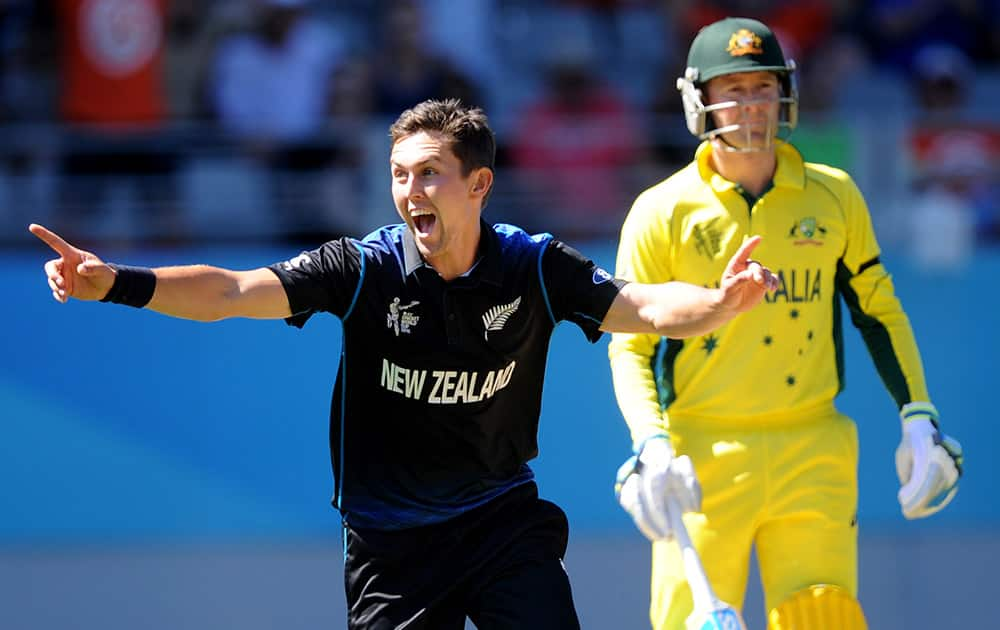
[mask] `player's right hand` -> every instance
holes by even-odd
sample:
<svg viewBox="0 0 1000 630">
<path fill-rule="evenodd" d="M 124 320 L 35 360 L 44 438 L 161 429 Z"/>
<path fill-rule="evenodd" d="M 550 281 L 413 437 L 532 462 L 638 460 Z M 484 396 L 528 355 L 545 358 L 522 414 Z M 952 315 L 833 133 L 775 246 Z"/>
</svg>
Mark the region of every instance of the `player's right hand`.
<svg viewBox="0 0 1000 630">
<path fill-rule="evenodd" d="M 98 300 L 106 296 L 114 282 L 117 273 L 93 253 L 72 246 L 55 233 L 38 224 L 30 224 L 29 231 L 44 242 L 60 256 L 48 261 L 44 267 L 53 296 L 58 302 L 65 303 L 71 297 L 82 300 Z"/>
<path fill-rule="evenodd" d="M 672 500 L 680 507 L 681 513 L 701 510 L 701 489 L 689 457 L 685 455 L 675 456 L 667 436 L 656 436 L 645 440 L 638 453 L 625 462 L 618 470 L 615 489 L 620 505 L 628 512 L 639 529 L 650 540 L 670 540 L 674 536 L 668 507 Z"/>
<path fill-rule="evenodd" d="M 722 294 L 722 305 L 736 313 L 741 313 L 749 310 L 761 302 L 767 292 L 775 290 L 779 287 L 778 277 L 769 269 L 750 257 L 751 252 L 759 245 L 762 239 L 759 235 L 747 239 L 729 261 L 720 281 L 720 290 Z"/>
</svg>

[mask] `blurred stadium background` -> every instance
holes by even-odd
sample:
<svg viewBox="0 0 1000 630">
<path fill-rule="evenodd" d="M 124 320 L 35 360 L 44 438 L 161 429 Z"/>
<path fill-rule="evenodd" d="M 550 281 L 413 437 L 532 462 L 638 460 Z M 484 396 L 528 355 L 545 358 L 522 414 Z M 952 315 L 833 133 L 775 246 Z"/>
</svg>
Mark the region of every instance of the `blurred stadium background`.
<svg viewBox="0 0 1000 630">
<path fill-rule="evenodd" d="M 996 387 L 1000 261 L 1000 15 L 998 0 L 717 0 L 313 0 L 6 0 L 0 3 L 0 276 L 4 292 L 0 352 L 0 627 L 14 629 L 341 628 L 345 619 L 338 517 L 327 502 L 331 489 L 326 434 L 328 399 L 340 342 L 337 321 L 315 322 L 302 334 L 277 323 L 235 321 L 206 326 L 105 305 L 53 303 L 40 268 L 50 253 L 25 230 L 38 221 L 112 260 L 148 265 L 200 262 L 248 268 L 287 258 L 338 234 L 360 235 L 395 218 L 387 186 L 388 125 L 402 109 L 427 97 L 454 96 L 485 106 L 499 135 L 498 182 L 486 216 L 555 233 L 611 268 L 619 225 L 633 196 L 689 160 L 695 144 L 684 127 L 674 83 L 696 28 L 726 14 L 752 15 L 769 22 L 801 69 L 802 123 L 791 139 L 808 158 L 847 168 L 866 194 L 891 269 L 922 346 L 929 383 L 948 429 L 967 448 L 967 475 L 955 503 L 930 520 L 908 524 L 898 513 L 892 457 L 899 433 L 894 411 L 856 333 L 848 330 L 848 385 L 838 404 L 858 421 L 861 440 L 860 595 L 873 629 L 995 627 L 990 603 L 1000 550 L 996 429 L 986 402 Z M 568 328 L 558 330 L 552 347 L 536 468 L 542 493 L 568 511 L 572 531 L 567 563 L 585 628 L 647 628 L 648 547 L 612 499 L 612 474 L 629 449 L 627 433 L 614 402 L 604 342 L 592 348 Z M 746 606 L 751 627 L 764 628 L 758 588 L 752 586 Z"/>
</svg>

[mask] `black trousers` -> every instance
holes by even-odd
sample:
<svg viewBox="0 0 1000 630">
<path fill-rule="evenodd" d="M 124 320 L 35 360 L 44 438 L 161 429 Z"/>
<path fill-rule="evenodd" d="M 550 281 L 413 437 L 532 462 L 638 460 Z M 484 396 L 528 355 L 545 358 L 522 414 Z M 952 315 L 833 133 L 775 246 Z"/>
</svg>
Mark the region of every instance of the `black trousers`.
<svg viewBox="0 0 1000 630">
<path fill-rule="evenodd" d="M 568 579 L 562 560 L 568 543 L 568 522 L 563 511 L 555 504 L 538 498 L 534 482 L 514 489 L 480 507 L 443 523 L 397 531 L 365 530 L 347 527 L 345 574 L 349 629 L 354 630 L 463 630 L 466 616 L 481 630 L 575 630 L 580 628 Z"/>
</svg>

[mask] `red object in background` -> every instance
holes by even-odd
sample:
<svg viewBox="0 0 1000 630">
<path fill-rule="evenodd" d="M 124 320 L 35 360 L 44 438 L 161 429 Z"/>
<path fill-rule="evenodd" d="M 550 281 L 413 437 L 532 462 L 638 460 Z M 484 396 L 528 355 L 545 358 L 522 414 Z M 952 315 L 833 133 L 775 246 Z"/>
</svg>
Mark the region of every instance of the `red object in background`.
<svg viewBox="0 0 1000 630">
<path fill-rule="evenodd" d="M 168 0 L 58 0 L 60 41 L 60 109 L 66 121 L 110 126 L 121 124 L 155 126 L 164 119 L 166 108 L 162 84 L 162 60 L 165 18 Z"/>
<path fill-rule="evenodd" d="M 825 44 L 833 30 L 833 10 L 830 2 L 823 0 L 797 0 L 774 3 L 766 10 L 748 17 L 753 17 L 760 20 L 773 30 L 781 45 L 786 59 L 795 59 L 800 61 Z M 694 4 L 681 15 L 683 34 L 686 41 L 690 41 L 701 28 L 729 16 L 733 13 L 723 6 L 717 6 L 710 3 L 699 2 Z"/>
<path fill-rule="evenodd" d="M 968 124 L 932 125 L 911 132 L 908 140 L 912 162 L 917 173 L 926 176 L 956 176 L 975 177 L 1000 175 L 1000 127 Z"/>
<path fill-rule="evenodd" d="M 624 195 L 618 170 L 634 163 L 640 153 L 637 140 L 636 123 L 627 104 L 611 91 L 600 87 L 592 87 L 589 91 L 574 98 L 572 105 L 547 97 L 529 107 L 522 113 L 511 151 L 513 163 L 518 167 L 542 176 L 558 196 L 558 202 L 576 214 L 604 214 L 620 210 Z"/>
</svg>

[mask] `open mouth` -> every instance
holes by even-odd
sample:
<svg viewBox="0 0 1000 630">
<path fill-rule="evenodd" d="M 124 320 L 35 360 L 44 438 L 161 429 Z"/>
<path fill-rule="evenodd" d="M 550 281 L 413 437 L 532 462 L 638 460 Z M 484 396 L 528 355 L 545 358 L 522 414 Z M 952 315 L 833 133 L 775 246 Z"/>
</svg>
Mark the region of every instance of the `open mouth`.
<svg viewBox="0 0 1000 630">
<path fill-rule="evenodd" d="M 428 211 L 421 211 L 419 210 L 412 213 L 412 217 L 415 228 L 418 234 L 425 236 L 430 234 L 432 232 L 437 220 L 436 215 Z"/>
</svg>

